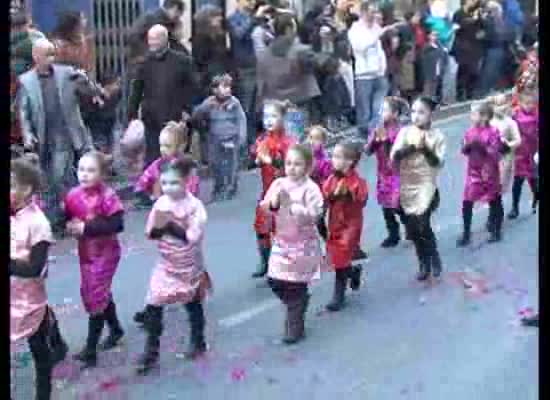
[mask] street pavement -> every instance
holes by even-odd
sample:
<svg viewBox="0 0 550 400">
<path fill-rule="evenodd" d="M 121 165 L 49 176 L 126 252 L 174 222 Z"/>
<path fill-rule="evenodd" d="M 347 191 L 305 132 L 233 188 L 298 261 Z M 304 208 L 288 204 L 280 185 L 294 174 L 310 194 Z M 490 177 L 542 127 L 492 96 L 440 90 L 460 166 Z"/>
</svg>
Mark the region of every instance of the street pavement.
<svg viewBox="0 0 550 400">
<path fill-rule="evenodd" d="M 133 314 L 143 307 L 151 270 L 157 257 L 156 244 L 145 240 L 143 232 L 146 212 L 130 211 L 126 217 L 126 230 L 121 237 L 125 252 L 112 286 L 120 317 L 126 331 L 126 342 L 119 350 L 100 354 L 98 368 L 82 374 L 70 357 L 56 368 L 54 399 L 118 399 L 122 400 L 212 398 L 252 400 L 263 399 L 334 399 L 336 395 L 346 399 L 485 400 L 529 400 L 538 398 L 538 330 L 519 326 L 520 313 L 528 309 L 538 310 L 538 218 L 530 212 L 531 195 L 525 187 L 520 216 L 516 221 L 505 220 L 502 243 L 488 244 L 485 226 L 488 210 L 484 205 L 475 209 L 472 245 L 465 249 L 457 249 L 455 243 L 461 232 L 461 201 L 463 188 L 464 160 L 459 151 L 462 136 L 469 123 L 467 115 L 437 123 L 447 137 L 447 160 L 440 177 L 441 206 L 434 216 L 434 224 L 444 267 L 443 280 L 436 284 L 423 284 L 413 280 L 417 265 L 412 245 L 404 242 L 394 249 L 383 249 L 379 246 L 386 233 L 381 211 L 375 201 L 375 159 L 364 159 L 358 168 L 370 185 L 370 196 L 365 212 L 362 245 L 372 256 L 365 268 L 368 273 L 361 290 L 348 295 L 348 307 L 340 313 L 330 314 L 323 310 L 332 292 L 333 274 L 324 273 L 320 282 L 312 285 L 312 297 L 306 321 L 307 339 L 294 347 L 279 343 L 283 332 L 284 310 L 263 280 L 255 280 L 250 277 L 258 261 L 252 222 L 260 184 L 257 172 L 242 173 L 239 197 L 232 201 L 209 205 L 205 249 L 207 264 L 214 283 L 214 291 L 206 305 L 209 352 L 204 358 L 194 363 L 181 359 L 190 332 L 183 306 L 167 306 L 159 370 L 146 377 L 136 377 L 132 363 L 143 349 L 145 336 L 132 320 Z M 85 342 L 87 322 L 79 297 L 79 270 L 74 241 L 63 240 L 53 248 L 48 281 L 49 299 L 58 315 L 62 332 L 74 354 Z M 21 345 L 12 355 L 12 399 L 22 400 L 33 399 L 33 371 L 26 345 Z M 510 208 L 510 194 L 504 200 L 506 214 Z M 205 182 L 201 191 L 206 194 L 209 184 Z"/>
</svg>

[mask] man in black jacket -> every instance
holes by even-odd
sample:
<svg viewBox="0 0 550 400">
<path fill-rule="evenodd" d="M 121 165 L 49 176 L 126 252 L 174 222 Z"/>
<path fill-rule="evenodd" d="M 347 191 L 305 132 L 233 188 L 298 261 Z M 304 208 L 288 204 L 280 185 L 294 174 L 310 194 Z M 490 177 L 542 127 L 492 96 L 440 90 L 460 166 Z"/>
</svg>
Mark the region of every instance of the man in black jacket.
<svg viewBox="0 0 550 400">
<path fill-rule="evenodd" d="M 159 143 L 160 132 L 167 122 L 180 120 L 184 111 L 190 114 L 193 101 L 193 96 L 197 91 L 197 80 L 191 58 L 182 53 L 170 49 L 168 45 L 168 31 L 164 26 L 156 25 L 149 30 L 147 39 L 149 48 L 149 53 L 143 63 L 137 71 L 136 76 L 132 81 L 128 109 L 128 120 L 132 121 L 138 117 L 138 111 L 141 104 L 141 118 L 145 126 L 146 152 L 146 166 L 160 156 Z"/>
</svg>

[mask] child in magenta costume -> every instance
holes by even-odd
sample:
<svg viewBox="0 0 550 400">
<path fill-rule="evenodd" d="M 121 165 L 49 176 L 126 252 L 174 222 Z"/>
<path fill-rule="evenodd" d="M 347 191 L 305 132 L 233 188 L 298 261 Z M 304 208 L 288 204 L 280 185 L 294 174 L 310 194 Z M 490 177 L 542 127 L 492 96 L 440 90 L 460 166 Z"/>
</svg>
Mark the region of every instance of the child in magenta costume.
<svg viewBox="0 0 550 400">
<path fill-rule="evenodd" d="M 352 267 L 352 263 L 355 259 L 359 248 L 363 223 L 363 209 L 366 205 L 368 194 L 368 187 L 366 181 L 360 177 L 356 169 L 361 155 L 361 149 L 353 143 L 344 142 L 336 145 L 332 157 L 333 173 L 323 185 L 323 193 L 325 200 L 328 204 L 328 228 L 327 253 L 330 264 L 335 271 L 335 279 L 333 299 L 326 307 L 328 311 L 338 311 L 345 306 L 345 292 L 349 279 L 351 288 L 355 290 L 359 289 L 361 270 L 359 266 Z"/>
<path fill-rule="evenodd" d="M 277 229 L 273 237 L 272 249 L 269 260 L 268 281 L 273 291 L 287 307 L 284 343 L 289 344 L 296 343 L 304 337 L 304 320 L 309 300 L 308 285 L 313 279 L 319 279 L 322 259 L 321 249 L 316 224 L 323 211 L 323 198 L 320 188 L 308 175 L 312 167 L 313 157 L 310 149 L 302 145 L 294 145 L 288 151 L 285 162 L 285 177 L 277 178 L 270 186 L 260 205 L 265 210 L 275 214 Z"/>
<path fill-rule="evenodd" d="M 138 373 L 145 374 L 158 363 L 161 336 L 163 331 L 163 306 L 176 303 L 184 304 L 189 317 L 191 328 L 191 335 L 186 356 L 192 360 L 206 351 L 206 346 L 204 334 L 205 321 L 202 302 L 211 284 L 209 276 L 205 268 L 202 247 L 207 215 L 205 208 L 201 201 L 187 191 L 187 180 L 195 167 L 192 159 L 185 157 L 167 163 L 162 167 L 160 181 L 163 195 L 156 201 L 147 221 L 146 234 L 150 239 L 158 241 L 160 259 L 154 269 L 150 281 L 144 320 L 144 327 L 147 333 L 145 350 L 138 361 Z"/>
<path fill-rule="evenodd" d="M 54 313 L 48 306 L 45 279 L 47 275 L 48 249 L 54 241 L 50 225 L 44 214 L 31 198 L 39 191 L 40 181 L 40 171 L 25 159 L 15 159 L 11 163 L 10 208 L 10 261 L 8 266 L 10 283 L 10 339 L 13 343 L 24 339 L 28 341 L 35 368 L 35 400 L 50 400 L 52 391 L 51 378 L 53 367 L 65 358 L 68 348 L 61 336 Z"/>
<path fill-rule="evenodd" d="M 513 118 L 518 124 L 521 137 L 521 143 L 516 150 L 515 157 L 515 174 L 512 188 L 513 206 L 507 218 L 512 219 L 518 218 L 519 213 L 519 203 L 523 184 L 526 178 L 533 193 L 532 209 L 535 214 L 538 201 L 538 191 L 535 176 L 535 170 L 534 155 L 538 152 L 539 140 L 539 114 L 536 94 L 532 92 L 522 92 L 519 97 L 520 105 L 519 109 L 514 113 Z"/>
<path fill-rule="evenodd" d="M 493 108 L 489 102 L 482 103 L 473 103 L 471 111 L 472 126 L 465 134 L 462 152 L 467 158 L 467 166 L 462 207 L 463 225 L 463 234 L 456 244 L 460 247 L 466 246 L 470 243 L 473 208 L 475 202 L 486 202 L 490 205 L 488 226 L 490 233 L 489 242 L 496 242 L 501 240 L 501 227 L 504 213 L 502 203 L 502 188 L 500 176 L 500 161 L 502 154 L 510 150 L 501 140 L 499 131 L 490 124 L 493 117 Z"/>
<path fill-rule="evenodd" d="M 328 132 L 324 127 L 320 125 L 310 127 L 307 139 L 312 149 L 314 162 L 312 171 L 310 176 L 313 181 L 318 184 L 321 189 L 324 183 L 332 173 L 332 165 L 326 150 L 326 144 L 328 137 Z M 323 206 L 323 212 L 317 225 L 320 236 L 326 241 L 328 234 L 326 224 L 326 214 L 327 208 Z"/>
<path fill-rule="evenodd" d="M 86 311 L 89 315 L 88 328 L 88 335 L 84 349 L 73 357 L 83 363 L 83 368 L 95 367 L 97 363 L 97 346 L 106 322 L 109 329 L 109 335 L 100 346 L 101 350 L 108 350 L 117 346 L 122 338 L 124 333 L 117 316 L 116 307 L 111 290 L 112 283 L 121 255 L 121 248 L 117 235 L 124 230 L 124 207 L 116 192 L 105 184 L 104 179 L 106 164 L 102 153 L 91 151 L 80 158 L 77 172 L 79 184 L 68 193 L 65 199 L 65 216 L 68 221 L 66 225 L 66 232 L 78 240 L 78 251 L 81 275 L 81 296 Z"/>
<path fill-rule="evenodd" d="M 383 215 L 389 235 L 380 245 L 385 248 L 397 246 L 400 240 L 399 224 L 396 217 L 397 215 L 405 226 L 404 214 L 400 206 L 399 199 L 400 190 L 399 179 L 399 171 L 396 165 L 389 158 L 391 148 L 400 130 L 399 119 L 404 100 L 394 97 L 388 97 L 384 100 L 382 113 L 383 121 L 383 126 L 375 130 L 365 148 L 367 155 L 375 155 L 377 160 L 377 201 L 382 207 Z"/>
<path fill-rule="evenodd" d="M 158 199 L 161 195 L 159 180 L 161 167 L 166 163 L 175 159 L 182 153 L 186 143 L 186 121 L 177 123 L 171 120 L 160 133 L 159 140 L 161 157 L 152 162 L 145 170 L 135 185 L 135 191 L 142 205 L 148 207 L 152 205 L 152 200 Z M 194 172 L 189 178 L 187 185 L 187 190 L 195 196 L 199 196 L 199 178 Z"/>
</svg>

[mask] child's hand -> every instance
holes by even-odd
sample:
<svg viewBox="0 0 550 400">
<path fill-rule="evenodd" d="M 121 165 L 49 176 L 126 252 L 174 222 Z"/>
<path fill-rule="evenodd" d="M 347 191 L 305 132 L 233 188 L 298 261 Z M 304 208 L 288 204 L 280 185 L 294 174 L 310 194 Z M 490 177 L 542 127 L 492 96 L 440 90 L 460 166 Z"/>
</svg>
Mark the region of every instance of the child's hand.
<svg viewBox="0 0 550 400">
<path fill-rule="evenodd" d="M 67 223 L 66 230 L 69 235 L 74 237 L 78 237 L 82 236 L 84 232 L 85 224 L 84 222 L 78 219 L 73 219 Z"/>
<path fill-rule="evenodd" d="M 281 188 L 279 192 L 277 197 L 278 203 L 281 207 L 287 207 L 290 205 L 291 201 L 291 199 L 289 193 L 285 190 Z"/>
<path fill-rule="evenodd" d="M 154 221 L 154 228 L 161 229 L 165 228 L 168 223 L 173 220 L 174 217 L 172 213 L 168 211 L 157 211 L 155 212 Z"/>
<path fill-rule="evenodd" d="M 340 180 L 337 185 L 335 190 L 334 193 L 337 196 L 346 195 L 349 191 L 343 180 Z"/>
</svg>

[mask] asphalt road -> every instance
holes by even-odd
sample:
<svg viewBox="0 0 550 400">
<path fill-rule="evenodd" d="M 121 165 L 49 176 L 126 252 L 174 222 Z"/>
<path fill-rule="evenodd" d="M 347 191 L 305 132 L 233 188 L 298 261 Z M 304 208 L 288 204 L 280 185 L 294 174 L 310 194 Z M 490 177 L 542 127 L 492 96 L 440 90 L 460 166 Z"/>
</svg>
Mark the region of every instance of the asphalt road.
<svg viewBox="0 0 550 400">
<path fill-rule="evenodd" d="M 519 312 L 529 307 L 538 310 L 538 218 L 530 213 L 530 192 L 524 188 L 521 216 L 517 221 L 505 221 L 502 243 L 488 244 L 484 226 L 488 210 L 482 206 L 475 210 L 473 244 L 465 249 L 457 249 L 455 242 L 461 231 L 460 209 L 463 186 L 464 161 L 459 152 L 459 144 L 468 123 L 467 116 L 439 123 L 448 139 L 447 161 L 440 178 L 441 206 L 433 217 L 445 270 L 442 282 L 434 286 L 415 282 L 416 260 L 411 245 L 403 242 L 396 248 L 387 250 L 379 247 L 386 234 L 381 211 L 375 200 L 375 163 L 373 159 L 363 160 L 359 169 L 369 182 L 371 195 L 367 205 L 362 245 L 371 254 L 366 281 L 361 291 L 349 295 L 348 307 L 338 314 L 327 314 L 322 307 L 330 300 L 333 276 L 327 273 L 312 289 L 312 299 L 306 322 L 307 340 L 291 348 L 280 344 L 284 318 L 283 309 L 263 280 L 250 279 L 258 261 L 252 224 L 260 177 L 255 173 L 243 173 L 239 196 L 233 201 L 208 206 L 209 219 L 205 245 L 208 267 L 214 282 L 214 293 L 207 303 L 207 333 L 210 349 L 205 359 L 192 363 L 180 359 L 188 336 L 188 326 L 183 306 L 170 306 L 166 311 L 160 370 L 150 376 L 137 378 L 131 364 L 143 349 L 145 335 L 132 321 L 132 314 L 143 306 L 149 278 L 157 253 L 155 245 L 144 238 L 145 212 L 129 212 L 126 218 L 126 231 L 122 236 L 125 254 L 114 281 L 114 293 L 120 316 L 127 333 L 125 344 L 119 350 L 101 354 L 98 369 L 82 374 L 69 358 L 55 370 L 55 399 L 118 399 L 122 400 L 212 398 L 252 400 L 263 399 L 334 399 L 336 395 L 346 399 L 489 400 L 538 399 L 538 330 L 519 326 Z M 85 341 L 87 320 L 79 299 L 79 271 L 74 242 L 62 241 L 53 249 L 48 284 L 49 301 L 57 311 L 62 331 L 73 353 L 78 351 Z M 12 367 L 13 398 L 19 400 L 33 399 L 32 366 L 24 344 L 13 355 Z M 504 200 L 506 212 L 511 208 L 508 194 Z"/>
</svg>

